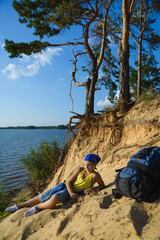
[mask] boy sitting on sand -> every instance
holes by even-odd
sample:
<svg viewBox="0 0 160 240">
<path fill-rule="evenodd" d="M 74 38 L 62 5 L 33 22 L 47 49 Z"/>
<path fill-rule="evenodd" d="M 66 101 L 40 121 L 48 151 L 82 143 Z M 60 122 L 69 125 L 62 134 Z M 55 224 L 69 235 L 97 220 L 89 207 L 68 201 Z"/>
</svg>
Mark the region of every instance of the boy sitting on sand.
<svg viewBox="0 0 160 240">
<path fill-rule="evenodd" d="M 13 212 L 14 212 L 24 207 L 34 206 L 26 212 L 23 215 L 27 217 L 32 215 L 35 214 L 41 210 L 46 209 L 51 209 L 55 207 L 57 203 L 63 203 L 68 200 L 71 199 L 77 199 L 82 193 L 87 194 L 94 190 L 99 190 L 105 187 L 104 183 L 100 175 L 100 174 L 95 171 L 94 170 L 99 161 L 101 160 L 100 157 L 94 154 L 88 154 L 84 159 L 84 167 L 80 167 L 76 170 L 75 171 L 68 180 L 50 189 L 35 197 L 30 199 L 23 203 L 18 205 L 14 204 L 13 206 L 7 208 L 6 211 Z M 100 186 L 94 187 L 92 186 L 96 183 Z"/>
</svg>

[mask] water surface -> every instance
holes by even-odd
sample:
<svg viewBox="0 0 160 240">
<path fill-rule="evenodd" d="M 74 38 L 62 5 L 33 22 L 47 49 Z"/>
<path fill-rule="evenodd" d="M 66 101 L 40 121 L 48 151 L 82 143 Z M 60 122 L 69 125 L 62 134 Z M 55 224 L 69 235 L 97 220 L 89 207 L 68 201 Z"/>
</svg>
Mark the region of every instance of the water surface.
<svg viewBox="0 0 160 240">
<path fill-rule="evenodd" d="M 39 146 L 42 141 L 44 140 L 48 142 L 52 141 L 56 139 L 59 146 L 62 146 L 64 141 L 64 137 L 66 133 L 66 130 L 52 129 L 0 129 L 0 182 L 4 182 L 2 183 L 7 191 L 13 188 L 20 188 L 26 185 L 26 180 L 29 179 L 27 171 L 19 160 L 23 156 L 29 153 L 31 147 L 35 148 Z"/>
</svg>

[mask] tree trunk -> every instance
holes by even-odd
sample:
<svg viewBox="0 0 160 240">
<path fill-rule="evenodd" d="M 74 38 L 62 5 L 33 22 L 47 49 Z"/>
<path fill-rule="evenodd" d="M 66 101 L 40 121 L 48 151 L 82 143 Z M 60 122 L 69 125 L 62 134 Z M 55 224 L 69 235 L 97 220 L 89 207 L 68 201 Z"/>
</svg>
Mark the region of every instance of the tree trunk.
<svg viewBox="0 0 160 240">
<path fill-rule="evenodd" d="M 127 104 L 130 102 L 130 98 L 129 85 L 129 49 L 122 49 L 121 44 L 120 44 L 118 48 L 119 48 L 118 50 L 120 65 L 119 83 L 120 96 L 120 98 L 119 96 L 121 102 L 123 102 Z"/>
<path fill-rule="evenodd" d="M 118 52 L 120 64 L 119 84 L 120 92 L 120 102 L 121 102 L 125 105 L 127 105 L 130 101 L 129 81 L 129 21 L 130 17 L 129 10 L 129 4 L 128 0 L 123 0 L 123 23 L 122 38 L 118 48 Z"/>
<path fill-rule="evenodd" d="M 141 41 L 138 45 L 138 71 L 137 86 L 137 99 L 136 100 L 138 101 L 141 94 L 141 56 L 142 54 Z"/>
<path fill-rule="evenodd" d="M 88 80 L 86 84 L 86 95 L 85 110 L 85 114 L 89 115 L 94 113 L 94 99 L 95 91 L 95 87 L 98 77 L 98 72 L 97 70 L 93 72 L 92 79 L 88 78 Z"/>
<path fill-rule="evenodd" d="M 142 41 L 144 28 L 142 26 L 143 20 L 142 22 L 143 16 L 143 2 L 140 2 L 140 15 L 139 30 L 139 35 L 138 50 L 138 71 L 137 76 L 138 74 L 137 83 L 137 94 L 136 101 L 138 101 L 141 93 L 141 63 L 142 47 Z M 144 25 L 146 22 L 146 13 L 145 11 L 144 18 Z M 146 6 L 146 2 L 145 0 L 145 4 Z"/>
</svg>

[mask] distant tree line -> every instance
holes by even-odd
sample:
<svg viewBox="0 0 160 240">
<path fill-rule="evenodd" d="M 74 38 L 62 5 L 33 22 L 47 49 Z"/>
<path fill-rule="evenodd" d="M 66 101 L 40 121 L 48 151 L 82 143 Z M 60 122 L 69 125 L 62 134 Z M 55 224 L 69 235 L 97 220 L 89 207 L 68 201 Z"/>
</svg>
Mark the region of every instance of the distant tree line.
<svg viewBox="0 0 160 240">
<path fill-rule="evenodd" d="M 53 126 L 31 126 L 33 125 L 29 126 L 18 126 L 14 127 L 12 126 L 4 127 L 0 127 L 0 129 L 68 129 L 68 124 L 66 125 L 61 124 L 63 125 Z M 70 127 L 73 129 L 76 127 L 74 126 Z"/>
</svg>

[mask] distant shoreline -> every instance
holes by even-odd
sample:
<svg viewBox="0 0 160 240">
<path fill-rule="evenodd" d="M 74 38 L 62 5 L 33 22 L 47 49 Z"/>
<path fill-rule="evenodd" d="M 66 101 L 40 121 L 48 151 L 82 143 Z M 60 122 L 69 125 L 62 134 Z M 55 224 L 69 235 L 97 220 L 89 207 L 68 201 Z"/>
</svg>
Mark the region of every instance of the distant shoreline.
<svg viewBox="0 0 160 240">
<path fill-rule="evenodd" d="M 14 127 L 12 126 L 4 127 L 0 127 L 0 129 L 68 129 L 68 123 L 67 125 L 63 125 L 53 126 L 32 126 L 34 125 L 28 126 L 18 126 Z M 76 127 L 74 126 L 70 127 L 73 129 Z"/>
</svg>

